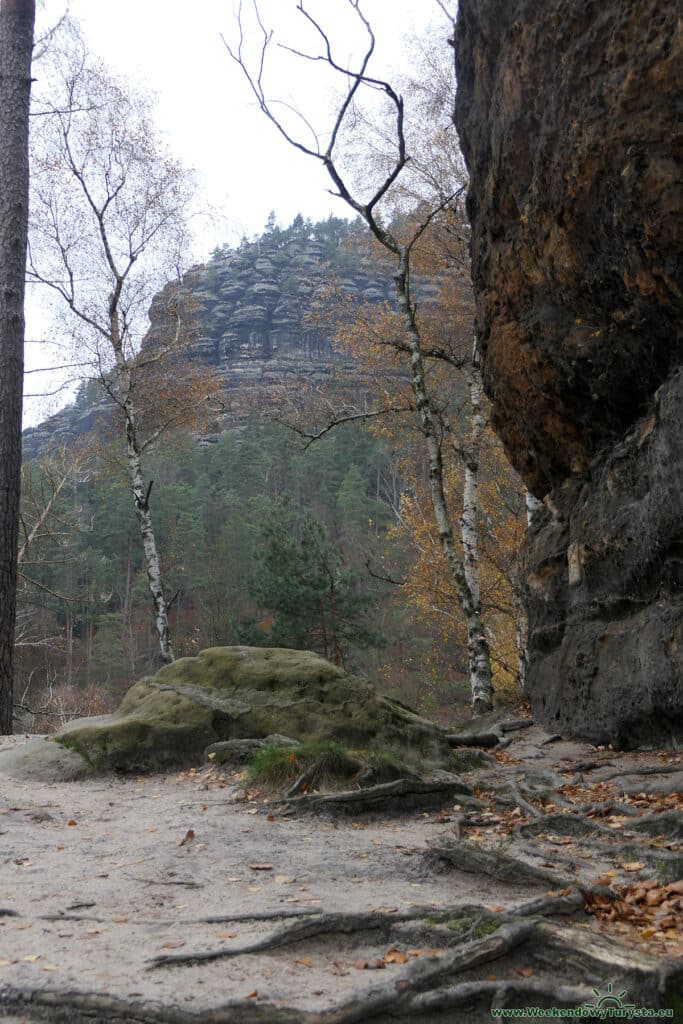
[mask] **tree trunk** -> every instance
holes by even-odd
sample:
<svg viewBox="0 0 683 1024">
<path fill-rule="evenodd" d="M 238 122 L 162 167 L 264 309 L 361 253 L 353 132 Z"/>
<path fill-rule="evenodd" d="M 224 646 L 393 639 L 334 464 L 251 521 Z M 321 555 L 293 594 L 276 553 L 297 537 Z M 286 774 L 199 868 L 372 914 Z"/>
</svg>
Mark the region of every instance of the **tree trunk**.
<svg viewBox="0 0 683 1024">
<path fill-rule="evenodd" d="M 155 627 L 158 638 L 161 661 L 166 664 L 175 660 L 171 645 L 167 605 L 149 500 L 152 483 L 146 488 L 144 482 L 137 412 L 133 394 L 134 386 L 131 366 L 124 353 L 118 304 L 120 299 L 123 280 L 119 277 L 110 301 L 109 340 L 114 353 L 118 375 L 119 401 L 125 420 L 127 461 L 136 517 L 139 525 L 148 584 L 153 603 Z"/>
<path fill-rule="evenodd" d="M 468 639 L 468 656 L 473 718 L 492 710 L 493 696 L 489 647 L 480 613 L 478 595 L 472 594 L 465 567 L 456 550 L 444 485 L 441 445 L 426 385 L 421 340 L 410 293 L 409 254 L 405 247 L 397 246 L 398 268 L 395 276 L 396 292 L 400 311 L 407 329 L 411 361 L 411 384 L 420 418 L 421 431 L 425 439 L 428 456 L 430 497 L 435 516 L 440 542 L 466 622 Z"/>
<path fill-rule="evenodd" d="M 140 451 L 137 444 L 135 407 L 129 392 L 124 407 L 126 422 L 127 459 L 136 516 L 138 520 L 143 547 L 145 565 L 149 588 L 152 598 L 156 631 L 158 636 L 161 660 L 165 663 L 170 663 L 175 659 L 171 645 L 167 606 L 151 513 L 149 507 L 149 493 L 152 485 L 145 489 Z"/>
<path fill-rule="evenodd" d="M 485 425 L 485 419 L 482 407 L 483 401 L 483 386 L 478 368 L 473 364 L 470 370 L 469 390 L 471 413 L 469 442 L 465 454 L 465 479 L 463 491 L 463 510 L 460 522 L 463 551 L 463 563 L 466 579 L 474 602 L 479 608 L 480 602 L 479 558 L 479 499 L 478 476 L 481 439 Z"/>
<path fill-rule="evenodd" d="M 28 159 L 28 131 L 31 77 L 31 63 L 35 10 L 35 0 L 0 0 L 0 165 L 0 734 L 10 734 L 12 730 L 14 647 L 21 456 L 21 437 L 24 329 L 24 290 L 27 240 L 29 170 Z"/>
</svg>

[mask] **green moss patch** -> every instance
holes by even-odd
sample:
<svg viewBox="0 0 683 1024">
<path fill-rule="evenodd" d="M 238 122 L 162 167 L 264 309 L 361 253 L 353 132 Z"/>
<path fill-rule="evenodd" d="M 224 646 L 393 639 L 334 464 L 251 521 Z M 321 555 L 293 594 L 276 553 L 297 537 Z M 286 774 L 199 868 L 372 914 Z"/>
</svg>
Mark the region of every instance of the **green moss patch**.
<svg viewBox="0 0 683 1024">
<path fill-rule="evenodd" d="M 201 763 L 205 748 L 222 741 L 245 739 L 259 740 L 277 733 L 304 743 L 340 745 L 348 750 L 369 752 L 361 764 L 374 768 L 378 781 L 388 781 L 398 773 L 459 769 L 444 730 L 392 699 L 378 695 L 370 680 L 350 674 L 311 652 L 272 648 L 229 647 L 208 649 L 195 658 L 182 658 L 161 669 L 156 676 L 142 679 L 129 690 L 118 710 L 110 715 L 71 722 L 53 737 L 58 744 L 77 752 L 92 769 L 132 771 L 163 769 Z"/>
</svg>

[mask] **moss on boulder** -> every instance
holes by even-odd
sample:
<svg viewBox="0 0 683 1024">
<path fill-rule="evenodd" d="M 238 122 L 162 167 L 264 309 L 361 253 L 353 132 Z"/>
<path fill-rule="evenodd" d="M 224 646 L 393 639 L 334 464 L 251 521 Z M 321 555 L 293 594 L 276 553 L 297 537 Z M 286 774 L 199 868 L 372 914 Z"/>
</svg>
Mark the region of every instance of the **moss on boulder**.
<svg viewBox="0 0 683 1024">
<path fill-rule="evenodd" d="M 163 668 L 153 677 L 143 678 L 128 691 L 119 709 L 114 714 L 72 721 L 55 735 L 54 741 L 80 754 L 94 769 L 141 770 L 197 764 L 208 746 L 222 740 L 266 737 L 276 732 L 301 741 L 338 741 L 356 749 L 370 748 L 396 752 L 402 760 L 420 770 L 454 768 L 454 758 L 444 730 L 391 699 L 378 695 L 373 684 L 365 678 L 351 675 L 312 652 L 273 648 L 228 647 L 207 649 L 195 658 L 182 658 Z"/>
</svg>

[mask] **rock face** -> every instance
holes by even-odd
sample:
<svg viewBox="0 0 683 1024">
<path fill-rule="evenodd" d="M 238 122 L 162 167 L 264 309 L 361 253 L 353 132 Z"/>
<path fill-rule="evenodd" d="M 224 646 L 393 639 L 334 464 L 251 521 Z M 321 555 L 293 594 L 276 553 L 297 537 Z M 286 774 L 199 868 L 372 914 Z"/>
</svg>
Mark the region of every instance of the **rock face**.
<svg viewBox="0 0 683 1024">
<path fill-rule="evenodd" d="M 535 517 L 526 550 L 530 636 L 530 695 L 536 715 L 553 730 L 626 744 L 683 741 L 682 652 L 683 501 L 681 447 L 683 266 L 680 258 L 683 191 L 680 158 L 682 35 L 673 0 L 606 0 L 600 5 L 584 0 L 554 0 L 541 6 L 531 0 L 461 0 L 456 41 L 459 93 L 456 118 L 471 179 L 469 202 L 478 329 L 495 425 L 515 466 L 536 496 L 547 496 L 547 511 Z"/>
<path fill-rule="evenodd" d="M 54 736 L 57 743 L 79 754 L 92 769 L 144 770 L 199 763 L 206 748 L 218 741 L 266 737 L 279 733 L 296 740 L 337 740 L 357 749 L 368 748 L 396 752 L 406 764 L 422 769 L 454 769 L 456 762 L 444 730 L 388 698 L 379 696 L 368 679 L 352 676 L 313 653 L 273 648 L 228 647 L 204 650 L 197 658 L 183 658 L 161 669 L 156 676 L 141 680 L 128 691 L 119 709 L 111 715 L 72 721 Z"/>
<path fill-rule="evenodd" d="M 223 427 L 237 419 L 232 398 L 237 397 L 243 408 L 249 405 L 248 391 L 258 385 L 260 403 L 267 404 L 269 391 L 277 395 L 289 387 L 293 393 L 302 377 L 309 382 L 325 381 L 332 373 L 358 381 L 358 369 L 351 358 L 334 349 L 331 340 L 334 329 L 307 322 L 307 315 L 321 285 L 335 281 L 352 302 L 379 302 L 391 299 L 393 284 L 390 273 L 379 270 L 353 246 L 359 229 L 335 218 L 317 225 L 294 224 L 288 230 L 268 230 L 257 240 L 217 251 L 208 263 L 194 267 L 184 275 L 179 290 L 174 282 L 155 295 L 150 311 L 150 327 L 144 345 L 150 347 L 174 335 L 175 323 L 169 320 L 169 311 L 184 310 L 190 323 L 190 342 L 183 356 L 216 370 L 224 387 L 229 413 Z M 41 454 L 50 442 L 75 436 L 97 428 L 111 409 L 97 384 L 83 387 L 75 404 L 61 411 L 41 425 L 24 432 L 24 457 Z M 424 281 L 420 289 L 421 300 L 428 300 L 437 286 Z"/>
</svg>

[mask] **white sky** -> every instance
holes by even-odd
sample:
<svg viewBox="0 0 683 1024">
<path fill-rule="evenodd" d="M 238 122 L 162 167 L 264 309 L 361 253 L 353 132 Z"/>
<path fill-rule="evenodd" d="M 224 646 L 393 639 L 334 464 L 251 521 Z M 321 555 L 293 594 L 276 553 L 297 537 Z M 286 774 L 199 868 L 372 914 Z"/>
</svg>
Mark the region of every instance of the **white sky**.
<svg viewBox="0 0 683 1024">
<path fill-rule="evenodd" d="M 250 236 L 259 233 L 272 209 L 283 227 L 299 212 L 316 220 L 331 214 L 347 215 L 345 205 L 326 191 L 330 183 L 316 162 L 291 149 L 259 111 L 239 68 L 231 60 L 220 37 L 235 41 L 235 0 L 115 0 L 70 0 L 70 12 L 79 21 L 87 47 L 115 71 L 155 94 L 158 100 L 157 121 L 175 155 L 195 171 L 198 187 L 194 261 L 205 260 L 217 243 L 237 244 L 244 233 Z M 362 7 L 377 36 L 375 73 L 403 67 L 414 27 L 421 32 L 429 22 L 448 28 L 435 0 L 364 0 Z M 307 111 L 323 131 L 334 100 L 323 84 L 310 77 L 320 69 L 307 62 L 289 60 L 286 67 L 276 67 L 270 94 Z M 303 16 L 296 11 L 296 0 L 260 0 L 263 19 L 294 47 L 315 48 Z M 357 51 L 358 31 L 349 32 L 348 0 L 310 0 L 311 9 L 325 18 L 339 42 L 339 60 L 345 60 Z M 48 320 L 30 297 L 27 310 L 27 338 L 46 337 Z M 26 400 L 25 425 L 37 422 L 68 397 L 54 398 L 52 408 L 34 398 Z M 45 0 L 39 15 L 39 28 L 54 23 L 65 9 L 65 0 Z M 56 375 L 32 373 L 27 377 L 27 393 L 54 388 Z M 48 365 L 49 355 L 44 345 L 27 345 L 27 368 Z M 61 361 L 55 354 L 50 364 Z"/>
</svg>

